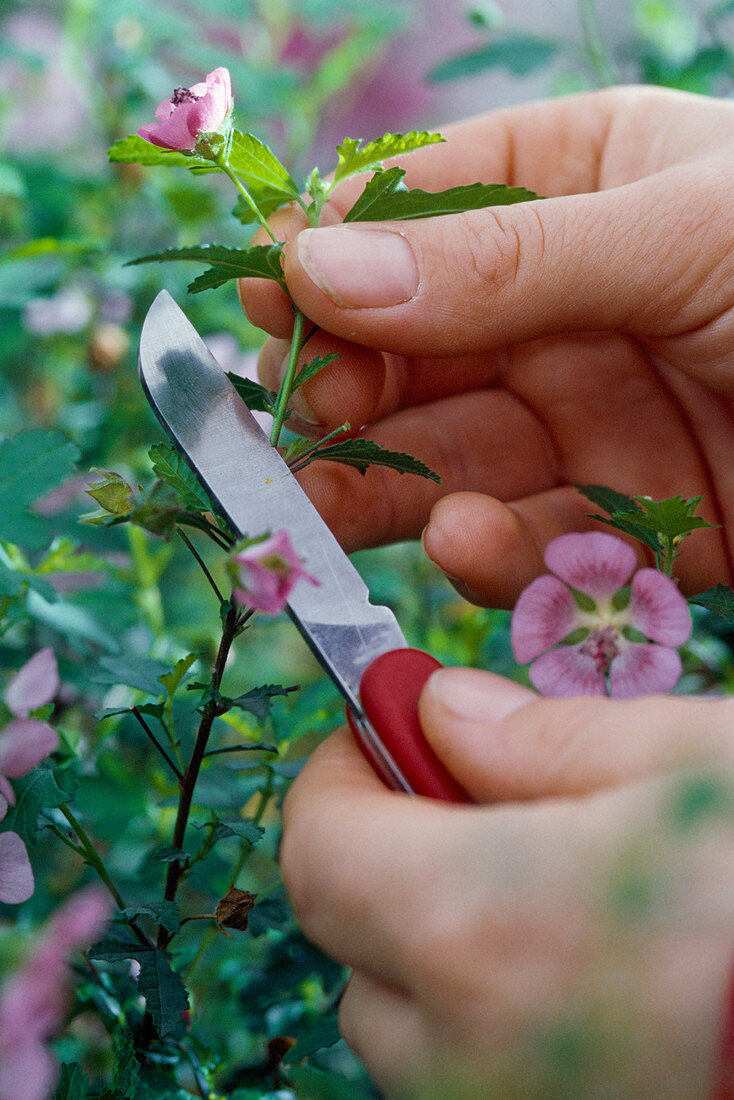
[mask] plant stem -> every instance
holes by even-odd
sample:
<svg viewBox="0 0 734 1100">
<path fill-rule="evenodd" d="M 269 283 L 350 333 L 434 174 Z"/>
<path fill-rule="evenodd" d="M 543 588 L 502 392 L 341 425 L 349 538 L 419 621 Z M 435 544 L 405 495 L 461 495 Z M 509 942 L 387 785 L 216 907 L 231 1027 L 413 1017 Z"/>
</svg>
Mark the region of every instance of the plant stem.
<svg viewBox="0 0 734 1100">
<path fill-rule="evenodd" d="M 116 887 L 99 854 L 94 847 L 86 831 L 65 802 L 58 807 L 60 811 L 69 823 L 79 839 L 84 858 L 95 870 L 113 898 L 117 906 L 121 911 L 127 908 L 126 904 Z M 135 921 L 127 920 L 129 925 L 141 943 L 150 946 L 149 939 Z"/>
<path fill-rule="evenodd" d="M 218 599 L 220 605 L 225 601 L 208 568 L 191 541 L 181 528 L 177 526 L 177 532 L 201 568 Z"/>
<path fill-rule="evenodd" d="M 288 463 L 292 473 L 296 473 L 318 457 L 318 450 L 325 445 L 336 436 L 350 429 L 350 423 L 346 422 L 317 441 L 310 447 L 297 456 L 292 463 Z"/>
<path fill-rule="evenodd" d="M 231 180 L 248 205 L 255 215 L 257 220 L 267 233 L 271 239 L 273 243 L 279 243 L 256 204 L 247 190 L 225 160 L 220 157 L 216 162 L 221 169 Z"/>
<path fill-rule="evenodd" d="M 182 850 L 194 791 L 206 750 L 213 723 L 217 715 L 217 708 L 215 702 L 209 702 L 204 708 L 193 751 L 183 777 L 179 802 L 172 840 L 172 847 Z M 238 613 L 236 607 L 232 606 L 224 619 L 223 631 L 210 682 L 212 694 L 215 698 L 221 684 L 227 658 L 236 633 Z M 184 867 L 177 859 L 169 865 L 166 880 L 164 898 L 170 901 L 174 901 Z M 158 946 L 164 950 L 172 935 L 160 926 L 158 936 Z"/>
<path fill-rule="evenodd" d="M 137 706 L 133 706 L 132 712 L 146 734 L 177 777 L 179 784 L 183 782 L 183 774 L 155 736 L 150 728 L 144 719 Z"/>
<path fill-rule="evenodd" d="M 584 43 L 588 58 L 599 85 L 605 87 L 618 83 L 618 77 L 614 70 L 614 66 L 603 43 L 603 37 L 597 13 L 595 0 L 578 0 L 578 8 L 584 39 Z"/>
<path fill-rule="evenodd" d="M 279 390 L 270 441 L 273 446 L 277 446 L 287 411 L 288 404 L 292 393 L 292 388 L 303 340 L 305 316 L 294 304 L 294 326 L 289 358 L 287 368 Z"/>
</svg>

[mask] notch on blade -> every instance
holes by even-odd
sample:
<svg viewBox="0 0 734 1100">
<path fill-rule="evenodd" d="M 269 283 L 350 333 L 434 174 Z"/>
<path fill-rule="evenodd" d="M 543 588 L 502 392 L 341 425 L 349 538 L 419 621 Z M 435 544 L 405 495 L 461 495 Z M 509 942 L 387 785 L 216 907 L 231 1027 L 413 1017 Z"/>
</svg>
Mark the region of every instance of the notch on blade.
<svg viewBox="0 0 734 1100">
<path fill-rule="evenodd" d="M 364 717 L 359 698 L 359 683 L 364 670 L 378 654 L 407 645 L 391 610 L 370 603 L 368 589 L 330 531 L 186 317 L 166 291 L 161 291 L 151 306 L 142 329 L 139 356 L 140 379 L 154 411 L 176 447 L 182 451 L 222 514 L 239 534 L 252 537 L 286 528 L 307 570 L 317 578 L 321 585 L 297 584 L 287 606 L 292 619 L 357 716 Z"/>
</svg>

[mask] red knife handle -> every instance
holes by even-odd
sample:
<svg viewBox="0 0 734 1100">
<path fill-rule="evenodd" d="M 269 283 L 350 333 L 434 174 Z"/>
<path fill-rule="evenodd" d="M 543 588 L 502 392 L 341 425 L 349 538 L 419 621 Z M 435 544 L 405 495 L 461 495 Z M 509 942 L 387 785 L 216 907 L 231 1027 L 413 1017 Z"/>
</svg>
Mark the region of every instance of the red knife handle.
<svg viewBox="0 0 734 1100">
<path fill-rule="evenodd" d="M 405 648 L 383 653 L 369 665 L 361 679 L 360 694 L 362 706 L 382 746 L 403 777 L 412 793 L 454 803 L 471 803 L 471 798 L 447 770 L 424 737 L 418 720 L 417 705 L 422 689 L 431 674 L 442 666 L 435 658 L 420 650 Z M 357 743 L 377 774 L 387 785 L 397 789 L 406 789 L 390 778 L 385 760 L 365 736 L 354 717 L 348 711 L 348 719 Z"/>
</svg>

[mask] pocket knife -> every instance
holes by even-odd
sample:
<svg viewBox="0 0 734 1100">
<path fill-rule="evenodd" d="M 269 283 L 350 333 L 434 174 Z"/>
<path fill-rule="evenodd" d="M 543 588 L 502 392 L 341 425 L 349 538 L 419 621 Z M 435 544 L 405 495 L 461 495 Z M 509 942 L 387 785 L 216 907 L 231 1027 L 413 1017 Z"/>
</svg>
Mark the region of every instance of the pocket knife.
<svg viewBox="0 0 734 1100">
<path fill-rule="evenodd" d="M 366 585 L 193 326 L 169 294 L 162 290 L 151 305 L 140 334 L 139 363 L 140 380 L 151 406 L 174 446 L 181 452 L 220 513 L 238 536 L 255 538 L 285 528 L 306 569 L 319 581 L 318 586 L 297 582 L 285 610 L 346 701 L 347 717 L 358 745 L 383 783 L 394 790 L 463 804 L 472 800 L 446 769 L 422 734 L 416 708 L 422 687 L 439 664 L 431 655 L 408 647 L 395 617 L 387 607 L 371 604 Z"/>
</svg>

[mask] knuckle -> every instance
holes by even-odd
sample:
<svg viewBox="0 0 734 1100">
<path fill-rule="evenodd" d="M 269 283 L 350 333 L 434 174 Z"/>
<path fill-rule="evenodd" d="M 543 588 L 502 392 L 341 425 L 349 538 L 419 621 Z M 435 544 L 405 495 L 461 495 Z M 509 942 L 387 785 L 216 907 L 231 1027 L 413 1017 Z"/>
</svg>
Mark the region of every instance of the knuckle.
<svg viewBox="0 0 734 1100">
<path fill-rule="evenodd" d="M 481 286 L 495 293 L 516 289 L 524 281 L 526 272 L 537 272 L 544 261 L 546 250 L 546 237 L 542 215 L 532 202 L 509 208 L 499 213 L 491 208 L 459 216 L 461 239 L 458 255 L 461 261 L 474 275 Z"/>
</svg>

